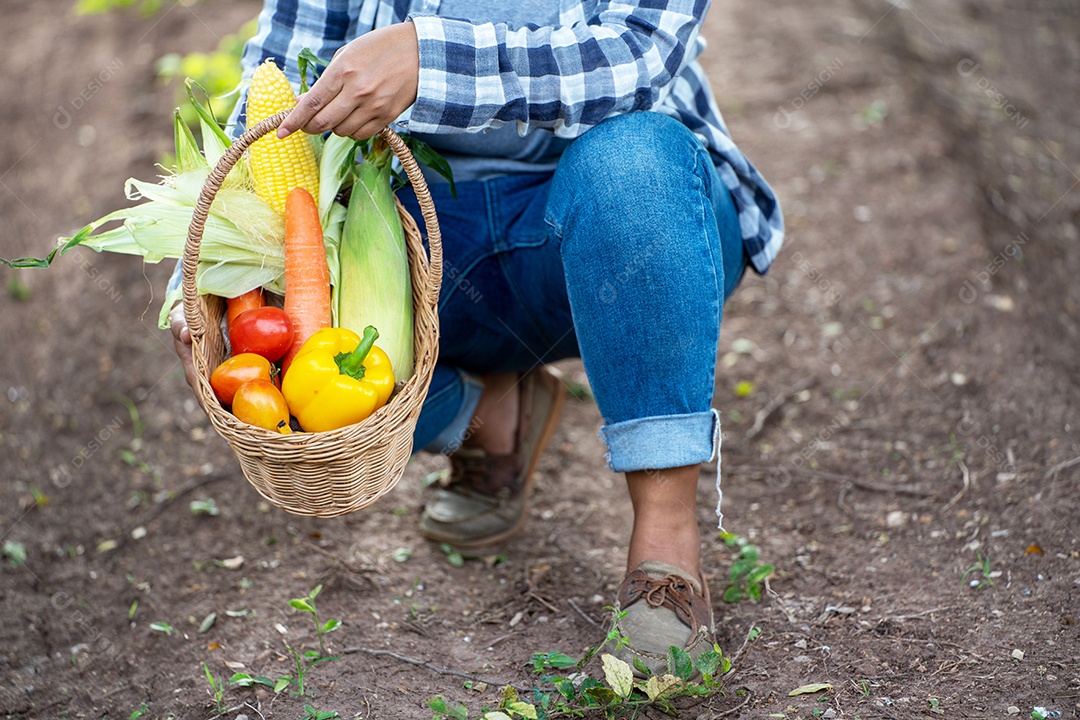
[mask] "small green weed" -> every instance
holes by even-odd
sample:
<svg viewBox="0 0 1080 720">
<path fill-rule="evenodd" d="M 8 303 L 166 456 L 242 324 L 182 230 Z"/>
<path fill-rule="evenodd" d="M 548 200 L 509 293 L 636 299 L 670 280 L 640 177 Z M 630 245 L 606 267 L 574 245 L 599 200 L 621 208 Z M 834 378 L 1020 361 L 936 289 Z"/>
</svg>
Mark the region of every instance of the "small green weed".
<svg viewBox="0 0 1080 720">
<path fill-rule="evenodd" d="M 224 681 L 216 680 L 205 663 L 202 663 L 204 672 L 210 687 L 217 714 L 222 716 L 228 709 L 228 704 L 224 702 L 224 695 L 226 688 L 226 684 Z"/>
<path fill-rule="evenodd" d="M 444 543 L 445 544 L 440 544 L 440 549 L 445 554 L 447 562 L 456 567 L 463 567 L 466 556 L 449 545 Z"/>
<path fill-rule="evenodd" d="M 468 720 L 469 714 L 468 708 L 462 704 L 449 705 L 444 697 L 440 695 L 427 701 L 428 706 L 434 711 L 433 720 Z"/>
<path fill-rule="evenodd" d="M 535 653 L 530 661 L 540 683 L 522 695 L 510 685 L 504 688 L 497 711 L 486 710 L 480 717 L 486 720 L 545 720 L 560 716 L 582 717 L 585 713 L 600 712 L 606 719 L 628 715 L 633 717 L 650 705 L 671 716 L 676 712 L 670 701 L 679 697 L 704 697 L 719 691 L 722 683 L 717 680 L 730 670 L 731 664 L 717 645 L 701 655 L 696 662 L 682 649 L 672 646 L 668 654 L 668 672 L 659 676 L 650 675 L 642 665 L 638 671 L 649 676 L 646 680 L 635 680 L 633 668 L 624 661 L 601 651 L 605 648 L 626 644 L 613 623 L 612 629 L 601 643 L 591 648 L 577 661 L 562 652 Z M 470 714 L 466 705 L 449 703 L 441 694 L 427 702 L 434 713 L 433 720 L 469 720 Z M 585 670 L 587 663 L 600 653 L 602 679 L 591 677 Z M 689 680 L 696 673 L 702 674 L 700 682 Z M 552 673 L 561 670 L 569 671 L 566 675 Z"/>
<path fill-rule="evenodd" d="M 145 424 L 141 419 L 138 409 L 134 401 L 125 395 L 119 393 L 112 395 L 112 399 L 123 405 L 128 412 L 133 427 L 134 439 L 131 445 L 132 449 L 136 451 L 141 447 L 142 434 L 145 428 Z"/>
<path fill-rule="evenodd" d="M 295 675 L 280 676 L 272 685 L 275 693 L 279 693 L 290 686 L 294 687 L 293 694 L 299 697 L 307 695 L 306 678 L 308 672 L 316 665 L 323 662 L 338 660 L 339 658 L 327 655 L 324 636 L 340 627 L 341 620 L 332 619 L 320 624 L 315 601 L 323 586 L 319 584 L 307 596 L 290 600 L 289 605 L 295 609 L 311 615 L 316 629 L 319 649 L 298 653 L 292 646 L 285 645 L 292 658 L 295 666 Z M 252 683 L 269 684 L 268 678 L 250 678 Z"/>
<path fill-rule="evenodd" d="M 737 551 L 730 572 L 730 583 L 723 595 L 723 601 L 730 603 L 736 603 L 748 597 L 756 602 L 760 600 L 763 584 L 766 578 L 774 572 L 774 565 L 760 563 L 759 550 L 742 537 L 729 532 L 721 532 L 720 537 L 728 547 Z"/>
<path fill-rule="evenodd" d="M 261 685 L 272 688 L 276 687 L 276 682 L 265 676 L 253 676 L 247 673 L 235 673 L 229 680 L 229 686 L 245 688 L 252 687 L 255 685 Z M 285 683 L 286 688 L 289 683 Z"/>
<path fill-rule="evenodd" d="M 860 116 L 867 125 L 876 125 L 881 123 L 888 115 L 887 106 L 884 100 L 878 99 L 863 108 L 860 112 Z"/>
<path fill-rule="evenodd" d="M 440 550 L 445 554 L 447 562 L 455 567 L 463 567 L 466 560 L 480 560 L 489 566 L 499 565 L 505 563 L 507 558 L 505 554 L 485 556 L 459 551 L 448 544 L 444 543 L 439 545 Z"/>
<path fill-rule="evenodd" d="M 977 590 L 985 589 L 994 585 L 991 574 L 989 557 L 984 557 L 978 552 L 978 563 L 972 566 L 965 571 L 962 577 L 962 583 L 967 584 Z M 967 579 L 971 573 L 978 573 L 979 576 L 969 582 Z"/>
<path fill-rule="evenodd" d="M 30 492 L 33 499 L 35 508 L 43 508 L 47 506 L 50 498 L 37 488 L 31 486 Z"/>
<path fill-rule="evenodd" d="M 534 672 L 538 673 L 547 670 L 556 670 L 575 666 L 578 662 L 571 657 L 561 652 L 549 652 L 547 653 L 536 653 L 530 658 L 530 662 L 533 666 Z"/>
<path fill-rule="evenodd" d="M 318 651 L 314 650 L 307 651 L 302 654 L 297 653 L 292 647 L 286 645 L 286 650 L 290 653 L 294 661 L 296 672 L 295 676 L 283 676 L 277 679 L 273 686 L 275 693 L 279 693 L 291 685 L 295 687 L 291 694 L 301 698 L 309 693 L 304 682 L 308 672 L 316 665 L 322 662 L 338 660 L 340 658 L 333 656 L 320 656 Z"/>
<path fill-rule="evenodd" d="M 940 450 L 944 453 L 949 456 L 949 465 L 956 465 L 963 461 L 965 457 L 965 446 L 961 443 L 957 441 L 955 434 L 950 434 L 950 438 L 949 442 L 941 446 Z"/>
<path fill-rule="evenodd" d="M 159 479 L 153 468 L 145 461 L 139 458 L 138 454 L 144 447 L 143 435 L 145 424 L 134 401 L 125 395 L 121 394 L 115 394 L 110 397 L 124 406 L 129 415 L 132 425 L 134 436 L 126 448 L 117 449 L 117 456 L 126 464 L 137 469 L 142 473 L 149 475 L 153 474 L 155 478 Z"/>
<path fill-rule="evenodd" d="M 319 647 L 319 656 L 325 656 L 326 652 L 323 636 L 341 627 L 341 620 L 331 619 L 322 624 L 319 623 L 315 602 L 316 598 L 323 587 L 320 583 L 305 597 L 290 600 L 289 605 L 298 610 L 311 614 L 317 632 Z"/>
<path fill-rule="evenodd" d="M 208 498 L 204 500 L 192 500 L 189 504 L 189 508 L 192 515 L 198 515 L 219 516 L 219 510 L 213 498 Z"/>
<path fill-rule="evenodd" d="M 326 654 L 325 635 L 341 627 L 341 620 L 331 619 L 321 623 L 318 617 L 316 603 L 316 598 L 322 590 L 322 585 L 317 585 L 307 596 L 290 600 L 289 605 L 295 609 L 311 615 L 316 629 L 320 649 L 300 653 L 287 644 L 286 649 L 292 658 L 295 668 L 294 674 L 280 676 L 276 679 L 261 675 L 252 675 L 248 673 L 236 673 L 231 676 L 227 684 L 214 680 L 207 669 L 206 673 L 212 689 L 223 694 L 226 687 L 251 688 L 258 684 L 272 689 L 276 694 L 292 687 L 292 694 L 298 697 L 310 696 L 311 692 L 307 684 L 307 676 L 312 668 L 319 663 L 340 659 Z M 339 716 L 336 712 L 318 711 L 305 706 L 308 713 L 307 719 L 329 720 Z M 247 610 L 234 611 L 228 610 L 225 614 L 230 617 L 241 617 L 250 614 Z M 207 625 L 207 619 L 202 624 Z"/>
<path fill-rule="evenodd" d="M 6 540 L 3 545 L 0 554 L 12 568 L 16 568 L 25 564 L 27 557 L 27 552 L 25 546 L 21 543 L 10 540 Z"/>
</svg>

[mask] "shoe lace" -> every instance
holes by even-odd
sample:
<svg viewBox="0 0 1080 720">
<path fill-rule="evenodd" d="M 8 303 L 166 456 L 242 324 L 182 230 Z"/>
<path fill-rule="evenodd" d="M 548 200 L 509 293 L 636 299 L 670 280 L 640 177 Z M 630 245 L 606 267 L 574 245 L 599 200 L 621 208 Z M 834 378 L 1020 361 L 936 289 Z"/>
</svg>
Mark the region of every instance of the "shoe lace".
<svg viewBox="0 0 1080 720">
<path fill-rule="evenodd" d="M 445 487 L 461 487 L 480 490 L 484 487 L 488 474 L 486 459 L 482 456 L 459 454 L 448 456 L 451 464 L 450 480 Z"/>
<path fill-rule="evenodd" d="M 658 579 L 649 577 L 645 579 L 645 588 L 643 596 L 649 607 L 658 608 L 666 603 L 675 610 L 677 614 L 691 617 L 691 607 L 689 599 L 692 589 L 688 582 L 684 578 L 671 574 Z"/>
</svg>

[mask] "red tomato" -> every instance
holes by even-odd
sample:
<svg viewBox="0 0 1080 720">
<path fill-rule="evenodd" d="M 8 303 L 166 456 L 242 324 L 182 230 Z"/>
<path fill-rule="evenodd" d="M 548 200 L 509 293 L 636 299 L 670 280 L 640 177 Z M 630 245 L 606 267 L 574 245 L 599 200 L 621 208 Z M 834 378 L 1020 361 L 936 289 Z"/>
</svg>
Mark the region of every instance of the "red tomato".
<svg viewBox="0 0 1080 720">
<path fill-rule="evenodd" d="M 289 424 L 289 413 L 286 402 L 280 391 L 271 382 L 264 380 L 252 380 L 243 384 L 237 389 L 232 404 L 232 412 L 238 419 L 255 426 L 285 434 L 292 433 Z"/>
<path fill-rule="evenodd" d="M 269 381 L 273 380 L 273 369 L 270 361 L 260 355 L 253 353 L 243 353 L 233 356 L 221 363 L 211 374 L 210 383 L 219 401 L 224 405 L 231 405 L 237 390 L 245 382 L 258 379 Z"/>
<path fill-rule="evenodd" d="M 262 307 L 245 311 L 237 316 L 229 331 L 229 335 L 233 354 L 254 353 L 274 362 L 284 356 L 292 344 L 294 335 L 292 323 L 284 310 L 274 307 Z"/>
</svg>

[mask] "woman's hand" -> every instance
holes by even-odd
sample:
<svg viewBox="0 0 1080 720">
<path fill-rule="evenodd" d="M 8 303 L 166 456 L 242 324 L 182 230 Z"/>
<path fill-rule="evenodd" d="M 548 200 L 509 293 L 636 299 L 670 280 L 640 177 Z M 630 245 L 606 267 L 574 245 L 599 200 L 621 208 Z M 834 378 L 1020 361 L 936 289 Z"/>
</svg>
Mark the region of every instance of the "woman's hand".
<svg viewBox="0 0 1080 720">
<path fill-rule="evenodd" d="M 187 383 L 195 390 L 196 384 L 196 377 L 193 362 L 191 338 L 186 321 L 182 303 L 177 303 L 171 310 L 169 315 L 171 332 L 173 336 L 174 348 L 181 361 Z"/>
<path fill-rule="evenodd" d="M 280 126 L 277 135 L 282 138 L 299 129 L 310 134 L 319 134 L 330 131 L 337 135 L 362 139 L 374 136 L 416 101 L 419 69 L 418 44 L 415 29 L 410 21 L 377 29 L 365 34 L 340 49 L 309 92 L 300 97 L 296 107 Z"/>
</svg>

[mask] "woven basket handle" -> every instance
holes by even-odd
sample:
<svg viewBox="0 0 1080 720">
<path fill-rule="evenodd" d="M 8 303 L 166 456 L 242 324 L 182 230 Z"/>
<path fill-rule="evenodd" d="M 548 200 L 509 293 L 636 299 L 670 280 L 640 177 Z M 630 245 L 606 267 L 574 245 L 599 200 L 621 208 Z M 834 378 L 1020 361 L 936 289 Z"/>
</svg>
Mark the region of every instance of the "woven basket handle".
<svg viewBox="0 0 1080 720">
<path fill-rule="evenodd" d="M 182 260 L 182 288 L 185 317 L 193 340 L 197 337 L 201 340 L 206 332 L 206 320 L 199 302 L 195 280 L 202 238 L 211 206 L 227 175 L 252 143 L 264 135 L 278 128 L 290 111 L 286 110 L 269 117 L 249 129 L 228 148 L 208 177 L 198 199 L 189 228 Z M 427 232 L 430 260 L 422 297 L 433 307 L 437 304 L 442 275 L 442 256 L 441 235 L 429 189 L 415 159 L 400 137 L 388 127 L 379 133 L 398 158 L 415 192 Z"/>
</svg>

